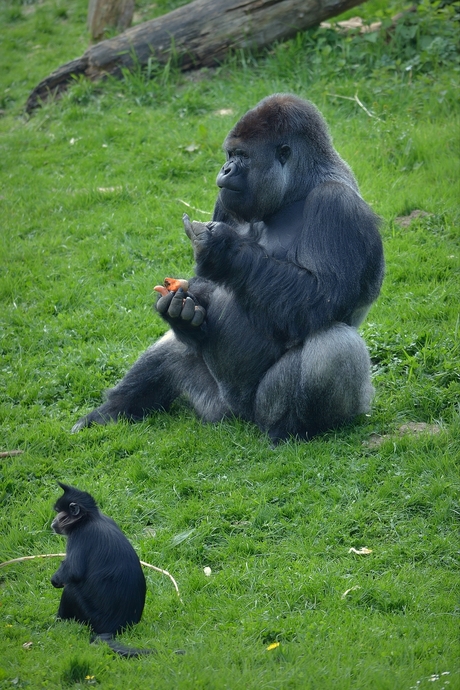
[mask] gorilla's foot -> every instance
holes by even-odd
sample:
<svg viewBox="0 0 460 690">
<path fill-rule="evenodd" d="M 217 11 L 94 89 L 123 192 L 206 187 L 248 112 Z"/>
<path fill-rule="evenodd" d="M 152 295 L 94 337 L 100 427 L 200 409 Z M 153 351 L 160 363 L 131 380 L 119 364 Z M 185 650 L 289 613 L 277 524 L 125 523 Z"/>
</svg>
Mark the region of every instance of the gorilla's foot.
<svg viewBox="0 0 460 690">
<path fill-rule="evenodd" d="M 96 424 L 99 425 L 105 425 L 109 423 L 117 421 L 118 415 L 114 415 L 107 412 L 102 411 L 102 408 L 97 408 L 85 416 L 84 416 L 79 419 L 74 425 L 71 430 L 71 433 L 76 433 L 85 428 Z"/>
</svg>

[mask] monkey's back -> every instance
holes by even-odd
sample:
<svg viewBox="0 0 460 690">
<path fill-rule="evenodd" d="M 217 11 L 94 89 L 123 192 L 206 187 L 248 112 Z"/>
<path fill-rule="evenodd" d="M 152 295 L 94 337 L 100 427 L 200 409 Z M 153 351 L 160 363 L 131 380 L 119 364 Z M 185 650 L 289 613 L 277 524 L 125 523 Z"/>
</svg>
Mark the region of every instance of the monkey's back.
<svg viewBox="0 0 460 690">
<path fill-rule="evenodd" d="M 80 563 L 84 575 L 79 581 L 68 583 L 65 587 L 67 596 L 75 596 L 80 608 L 84 607 L 86 621 L 97 634 L 109 633 L 115 635 L 129 625 L 139 622 L 144 608 L 146 589 L 145 579 L 139 559 L 131 544 L 113 520 L 99 512 L 98 516 L 87 521 L 81 529 L 68 537 L 66 560 L 83 559 L 85 563 Z"/>
</svg>

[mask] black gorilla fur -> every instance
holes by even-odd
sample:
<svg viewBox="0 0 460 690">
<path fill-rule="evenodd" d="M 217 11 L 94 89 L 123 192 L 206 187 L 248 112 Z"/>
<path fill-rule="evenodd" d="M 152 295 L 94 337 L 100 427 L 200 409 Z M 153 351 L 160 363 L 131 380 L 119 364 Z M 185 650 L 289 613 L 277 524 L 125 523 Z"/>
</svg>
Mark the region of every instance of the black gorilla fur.
<svg viewBox="0 0 460 690">
<path fill-rule="evenodd" d="M 140 650 L 119 644 L 113 637 L 127 627 L 140 621 L 145 603 L 146 583 L 140 562 L 131 544 L 113 520 L 100 512 L 91 494 L 58 482 L 64 492 L 53 507 L 58 513 L 52 524 L 54 531 L 67 537 L 66 557 L 52 577 L 51 582 L 55 588 L 63 588 L 58 614 L 59 619 L 73 619 L 81 623 L 89 625 L 95 634 L 95 639 L 102 639 L 116 652 L 122 656 L 131 657 L 147 654 L 152 650 Z"/>
<path fill-rule="evenodd" d="M 171 292 L 157 301 L 157 310 L 171 327 L 167 334 L 148 349 L 115 388 L 108 392 L 106 402 L 76 423 L 74 431 L 94 423 L 102 424 L 123 417 L 138 421 L 153 410 L 167 409 L 178 396 L 185 395 L 203 421 L 215 421 L 234 415 L 257 424 L 276 443 L 291 436 L 305 439 L 342 424 L 369 410 L 373 394 L 367 348 L 356 330 L 379 293 L 385 268 L 378 219 L 361 197 L 353 173 L 336 152 L 321 114 L 312 104 L 290 94 L 275 94 L 265 99 L 241 118 L 224 141 L 227 160 L 216 179 L 220 189 L 211 223 L 190 222 L 184 215 L 184 227 L 194 249 L 197 275 L 189 281 L 189 292 Z"/>
</svg>

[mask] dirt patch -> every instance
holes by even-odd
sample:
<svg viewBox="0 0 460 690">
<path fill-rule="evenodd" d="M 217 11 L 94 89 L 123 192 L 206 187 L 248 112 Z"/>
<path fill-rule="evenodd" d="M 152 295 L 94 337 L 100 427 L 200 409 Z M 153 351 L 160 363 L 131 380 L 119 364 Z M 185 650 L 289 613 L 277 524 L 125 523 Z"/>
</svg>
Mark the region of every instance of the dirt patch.
<svg viewBox="0 0 460 690">
<path fill-rule="evenodd" d="M 363 445 L 369 448 L 374 448 L 379 447 L 387 440 L 397 437 L 402 437 L 408 435 L 419 435 L 423 433 L 433 435 L 437 434 L 441 431 L 441 427 L 439 425 L 420 422 L 408 422 L 408 423 L 401 425 L 397 431 L 393 434 L 372 434 L 367 440 L 363 442 Z"/>
</svg>

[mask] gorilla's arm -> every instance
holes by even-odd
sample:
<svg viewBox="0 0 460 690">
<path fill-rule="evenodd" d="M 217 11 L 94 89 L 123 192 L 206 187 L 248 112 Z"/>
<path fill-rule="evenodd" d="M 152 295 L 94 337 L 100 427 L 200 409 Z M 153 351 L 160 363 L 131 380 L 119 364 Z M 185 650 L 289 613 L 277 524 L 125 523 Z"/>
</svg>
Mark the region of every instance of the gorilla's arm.
<svg viewBox="0 0 460 690">
<path fill-rule="evenodd" d="M 301 228 L 295 241 L 285 253 L 285 258 L 274 258 L 267 249 L 256 241 L 240 235 L 229 225 L 219 222 L 206 225 L 197 223 L 191 224 L 186 230 L 194 245 L 198 274 L 232 289 L 238 301 L 260 329 L 287 341 L 303 340 L 306 336 L 336 321 L 349 322 L 355 309 L 371 302 L 379 292 L 383 271 L 383 258 L 377 218 L 356 192 L 346 185 L 329 181 L 318 186 L 306 197 Z M 272 238 L 282 244 L 284 238 L 281 233 Z"/>
</svg>

